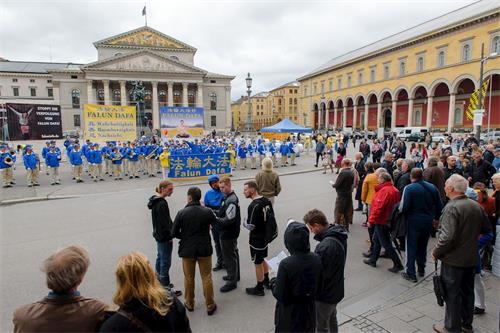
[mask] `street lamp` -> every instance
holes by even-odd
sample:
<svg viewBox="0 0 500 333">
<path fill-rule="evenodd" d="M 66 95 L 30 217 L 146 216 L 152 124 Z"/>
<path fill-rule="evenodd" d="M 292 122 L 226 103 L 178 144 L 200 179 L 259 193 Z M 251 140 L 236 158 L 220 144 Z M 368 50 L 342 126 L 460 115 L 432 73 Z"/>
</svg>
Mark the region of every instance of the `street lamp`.
<svg viewBox="0 0 500 333">
<path fill-rule="evenodd" d="M 251 100 L 251 93 L 252 79 L 250 75 L 250 73 L 248 73 L 246 80 L 247 91 L 248 97 L 248 112 L 246 126 L 246 131 L 248 132 L 252 132 L 253 130 L 252 119 Z"/>
<path fill-rule="evenodd" d="M 478 110 L 482 110 L 482 92 L 484 64 L 489 58 L 493 58 L 499 55 L 495 52 L 491 53 L 488 57 L 484 57 L 484 43 L 482 43 L 481 51 L 480 70 L 479 90 L 478 103 Z M 475 136 L 477 141 L 480 142 L 480 138 L 482 125 L 482 119 L 483 115 L 481 115 L 481 122 L 480 124 L 475 126 Z"/>
</svg>

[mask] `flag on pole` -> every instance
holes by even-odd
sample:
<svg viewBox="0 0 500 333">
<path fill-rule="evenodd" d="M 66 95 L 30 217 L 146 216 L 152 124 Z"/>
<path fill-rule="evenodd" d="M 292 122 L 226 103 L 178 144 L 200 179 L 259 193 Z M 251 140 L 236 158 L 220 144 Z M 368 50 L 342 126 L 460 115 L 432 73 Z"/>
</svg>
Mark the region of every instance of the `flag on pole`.
<svg viewBox="0 0 500 333">
<path fill-rule="evenodd" d="M 468 108 L 466 112 L 467 119 L 472 120 L 474 117 L 473 111 L 477 109 L 478 109 L 479 101 L 479 89 L 481 89 L 482 103 L 480 104 L 484 105 L 484 101 L 487 89 L 489 82 L 489 77 L 488 79 L 484 81 L 483 86 L 479 88 L 472 93 L 470 97 Z"/>
<path fill-rule="evenodd" d="M 146 16 L 146 5 L 145 5 L 142 11 L 142 16 Z"/>
</svg>

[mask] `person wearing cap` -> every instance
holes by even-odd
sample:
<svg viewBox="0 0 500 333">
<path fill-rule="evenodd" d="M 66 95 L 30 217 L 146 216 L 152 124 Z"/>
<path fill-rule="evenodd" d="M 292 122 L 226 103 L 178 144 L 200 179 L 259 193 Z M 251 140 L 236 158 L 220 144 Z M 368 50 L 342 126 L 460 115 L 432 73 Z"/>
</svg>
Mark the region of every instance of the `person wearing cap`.
<svg viewBox="0 0 500 333">
<path fill-rule="evenodd" d="M 42 148 L 41 154 L 44 161 L 45 161 L 47 152 L 51 151 L 50 150 L 50 141 L 47 141 L 45 142 L 46 146 Z M 45 166 L 46 175 L 49 175 L 49 167 L 46 163 Z M 66 140 L 65 143 L 65 145 L 67 148 L 66 144 Z"/>
<path fill-rule="evenodd" d="M 129 165 L 129 179 L 138 178 L 139 178 L 138 172 L 139 164 L 140 148 L 136 146 L 136 142 L 132 142 L 127 157 Z"/>
<path fill-rule="evenodd" d="M 103 174 L 103 158 L 101 150 L 99 149 L 99 145 L 98 143 L 94 143 L 91 150 L 89 154 L 89 161 L 91 169 L 91 175 L 94 181 L 95 182 L 100 181 L 104 181 Z"/>
<path fill-rule="evenodd" d="M 110 141 L 106 141 L 106 145 L 101 149 L 101 152 L 104 158 L 105 168 L 105 174 L 109 176 L 110 178 L 112 175 L 112 165 L 111 160 L 109 157 L 112 151 L 112 145 Z"/>
<path fill-rule="evenodd" d="M 82 158 L 82 164 L 85 170 L 85 172 L 89 172 L 89 162 L 88 160 L 89 154 L 92 144 L 89 139 L 86 139 L 85 143 L 81 146 Z"/>
<path fill-rule="evenodd" d="M 37 154 L 33 152 L 33 147 L 30 145 L 26 145 L 26 152 L 23 156 L 23 160 L 27 173 L 27 183 L 28 187 L 39 186 L 38 180 L 39 170 L 39 158 Z"/>
<path fill-rule="evenodd" d="M 224 194 L 220 191 L 219 184 L 219 179 L 218 175 L 210 175 L 208 178 L 208 182 L 211 189 L 206 192 L 204 198 L 204 206 L 210 208 L 217 215 L 222 203 L 224 198 Z M 213 225 L 211 230 L 214 241 L 216 252 L 217 261 L 213 271 L 218 271 L 225 268 L 224 262 L 221 249 L 220 240 L 220 227 L 217 225 Z"/>
<path fill-rule="evenodd" d="M 246 165 L 247 149 L 244 142 L 241 142 L 237 150 L 238 150 L 239 164 L 239 168 L 243 170 L 244 169 L 246 169 Z"/>
<path fill-rule="evenodd" d="M 169 167 L 169 162 L 170 152 L 166 143 L 163 146 L 162 151 L 159 155 L 159 160 L 161 165 L 162 173 L 162 177 L 163 181 L 168 179 Z"/>
<path fill-rule="evenodd" d="M 279 151 L 281 155 L 281 167 L 286 167 L 288 162 L 287 160 L 289 152 L 289 147 L 286 141 L 283 140 L 280 146 Z"/>
<path fill-rule="evenodd" d="M 247 146 L 248 155 L 247 155 L 250 160 L 251 169 L 256 169 L 256 147 L 254 142 L 250 142 Z"/>
<path fill-rule="evenodd" d="M 83 152 L 80 148 L 80 145 L 77 143 L 75 143 L 71 152 L 70 153 L 69 160 L 71 164 L 73 167 L 73 176 L 77 183 L 79 183 L 83 182 L 82 178 L 83 168 Z"/>
<path fill-rule="evenodd" d="M 119 152 L 118 147 L 114 147 L 111 154 L 110 153 L 110 157 L 112 164 L 113 170 L 113 174 L 115 178 L 115 180 L 122 180 L 121 174 L 122 168 L 121 170 L 122 164 L 122 158 L 123 158 Z"/>
<path fill-rule="evenodd" d="M 1 146 L 0 144 L 0 169 L 2 174 L 3 182 L 3 187 L 5 188 L 10 187 L 14 184 L 13 181 L 13 172 L 12 167 L 14 163 L 14 159 L 7 148 L 8 148 L 6 144 L 2 144 Z"/>
<path fill-rule="evenodd" d="M 51 145 L 49 152 L 47 152 L 45 160 L 46 163 L 50 169 L 51 179 L 51 185 L 59 185 L 60 183 L 59 173 L 59 169 L 61 157 L 60 152 L 56 152 L 56 147 L 55 145 Z"/>
<path fill-rule="evenodd" d="M 130 149 L 128 145 L 128 142 L 123 142 L 122 145 L 123 146 L 119 148 L 119 151 L 123 158 L 122 169 L 124 176 L 126 177 L 128 176 L 130 172 L 129 167 L 130 164 L 129 163 L 128 156 L 130 152 Z"/>
</svg>

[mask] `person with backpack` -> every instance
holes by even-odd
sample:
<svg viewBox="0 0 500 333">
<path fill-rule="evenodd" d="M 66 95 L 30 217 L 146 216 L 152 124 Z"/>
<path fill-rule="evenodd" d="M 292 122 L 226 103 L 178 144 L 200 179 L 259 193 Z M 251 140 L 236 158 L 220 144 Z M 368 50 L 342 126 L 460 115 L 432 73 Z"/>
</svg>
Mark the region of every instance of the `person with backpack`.
<svg viewBox="0 0 500 333">
<path fill-rule="evenodd" d="M 270 200 L 258 194 L 257 185 L 255 181 L 249 181 L 244 184 L 244 193 L 245 197 L 253 200 L 248 207 L 248 213 L 246 223 L 243 225 L 250 231 L 249 242 L 251 258 L 255 266 L 257 285 L 251 288 L 246 288 L 246 293 L 250 295 L 261 296 L 265 296 L 264 287 L 269 288 L 269 267 L 264 259 L 268 256 L 268 245 L 269 237 L 267 234 L 268 229 L 266 224 L 276 223 L 272 206 Z"/>
<path fill-rule="evenodd" d="M 425 269 L 427 249 L 428 242 L 434 221 L 439 220 L 442 208 L 442 203 L 438 191 L 434 185 L 428 182 L 423 180 L 423 171 L 419 168 L 413 168 L 410 174 L 411 184 L 406 186 L 403 191 L 399 209 L 403 214 L 407 224 L 406 237 L 406 271 L 401 273 L 403 278 L 416 283 L 417 279 L 415 271 L 415 261 L 417 262 L 418 274 L 422 278 L 425 274 Z"/>
<path fill-rule="evenodd" d="M 315 209 L 311 209 L 303 218 L 305 224 L 307 225 L 311 232 L 315 234 L 314 239 L 320 243 L 315 248 L 315 253 L 321 259 L 322 267 L 322 272 L 315 303 L 316 309 L 316 332 L 338 332 L 337 311 L 337 305 L 344 297 L 344 271 L 346 259 L 347 241 L 348 236 L 345 228 L 339 225 L 329 224 L 325 215 L 322 211 Z"/>
</svg>

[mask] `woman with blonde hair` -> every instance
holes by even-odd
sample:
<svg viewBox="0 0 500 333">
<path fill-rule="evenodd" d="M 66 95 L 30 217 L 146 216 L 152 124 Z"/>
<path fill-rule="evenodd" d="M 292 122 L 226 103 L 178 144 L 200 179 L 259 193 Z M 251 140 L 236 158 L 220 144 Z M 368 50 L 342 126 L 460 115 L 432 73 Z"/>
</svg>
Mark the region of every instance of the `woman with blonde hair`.
<svg viewBox="0 0 500 333">
<path fill-rule="evenodd" d="M 189 321 L 184 307 L 174 294 L 166 290 L 160 283 L 152 267 L 144 254 L 137 252 L 133 252 L 120 258 L 116 268 L 116 275 L 117 289 L 112 301 L 120 307 L 101 327 L 100 332 L 191 332 Z"/>
</svg>

